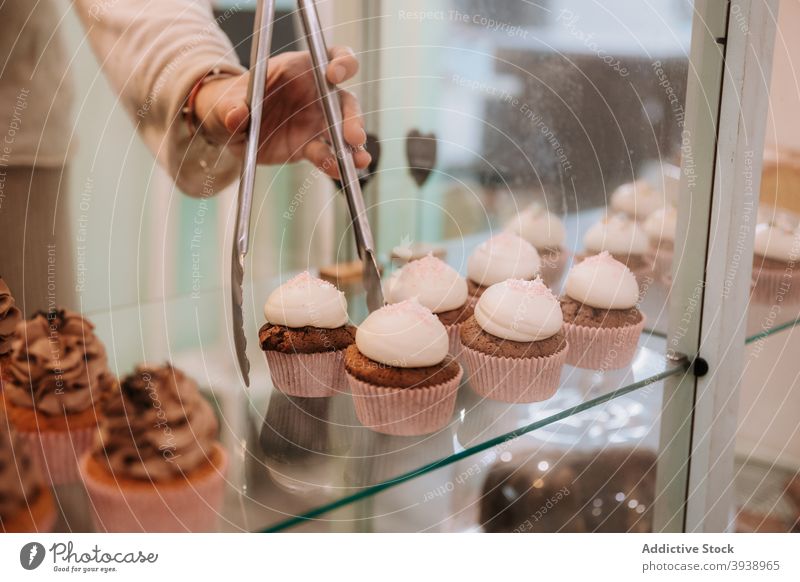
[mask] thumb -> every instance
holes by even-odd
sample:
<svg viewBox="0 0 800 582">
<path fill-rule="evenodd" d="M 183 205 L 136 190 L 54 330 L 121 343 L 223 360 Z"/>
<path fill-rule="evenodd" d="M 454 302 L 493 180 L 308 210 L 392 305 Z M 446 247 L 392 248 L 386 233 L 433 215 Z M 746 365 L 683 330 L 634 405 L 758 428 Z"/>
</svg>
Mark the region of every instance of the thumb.
<svg viewBox="0 0 800 582">
<path fill-rule="evenodd" d="M 244 133 L 246 130 L 249 117 L 249 109 L 245 103 L 241 102 L 231 104 L 227 107 L 227 111 L 224 111 L 222 115 L 224 127 L 231 136 Z"/>
</svg>

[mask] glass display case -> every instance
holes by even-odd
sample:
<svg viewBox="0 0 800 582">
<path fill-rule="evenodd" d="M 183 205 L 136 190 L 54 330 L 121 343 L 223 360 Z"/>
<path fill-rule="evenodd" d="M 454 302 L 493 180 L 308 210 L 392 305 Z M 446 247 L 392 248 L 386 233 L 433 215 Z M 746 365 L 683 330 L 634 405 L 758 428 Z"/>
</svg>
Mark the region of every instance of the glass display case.
<svg viewBox="0 0 800 582">
<path fill-rule="evenodd" d="M 564 263 L 554 270 L 548 285 L 560 296 L 569 267 L 598 250 L 587 233 L 602 227 L 610 239 L 634 230 L 623 258 L 637 277 L 645 327 L 631 362 L 621 369 L 564 367 L 555 396 L 540 403 L 507 403 L 480 397 L 464 379 L 451 420 L 435 433 L 417 437 L 387 436 L 360 425 L 349 393 L 327 398 L 292 398 L 275 389 L 257 340 L 269 292 L 305 268 L 317 272 L 356 258 L 344 202 L 331 180 L 305 165 L 261 168 L 252 222 L 253 249 L 247 259 L 244 309 L 252 385 L 246 389 L 238 373 L 226 306 L 234 192 L 229 188 L 213 198 L 192 199 L 181 195 L 138 143 L 120 149 L 121 136 L 134 136 L 105 87 L 85 76 L 80 87 L 88 107 L 78 111 L 82 148 L 72 170 L 69 212 L 84 223 L 77 302 L 107 346 L 113 371 L 122 377 L 138 363 L 169 361 L 192 376 L 215 407 L 230 460 L 221 531 L 717 531 L 732 527 L 735 409 L 745 347 L 795 324 L 800 309 L 787 307 L 773 317 L 748 304 L 766 111 L 775 3 L 747 0 L 630 2 L 442 0 L 326 0 L 318 3 L 331 42 L 353 45 L 362 69 L 349 88 L 361 98 L 369 132 L 380 142 L 379 166 L 364 188 L 385 279 L 424 244 L 465 276 L 469 256 L 486 240 L 513 227 L 515 216 L 532 208 L 552 214 L 564 225 Z M 347 293 L 350 319 L 357 325 L 368 313 L 358 280 L 339 283 Z M 299 37 L 289 3 L 283 3 L 278 38 L 291 47 Z M 645 229 L 645 222 L 659 208 L 665 217 Z M 235 45 L 245 31 L 229 27 Z"/>
</svg>

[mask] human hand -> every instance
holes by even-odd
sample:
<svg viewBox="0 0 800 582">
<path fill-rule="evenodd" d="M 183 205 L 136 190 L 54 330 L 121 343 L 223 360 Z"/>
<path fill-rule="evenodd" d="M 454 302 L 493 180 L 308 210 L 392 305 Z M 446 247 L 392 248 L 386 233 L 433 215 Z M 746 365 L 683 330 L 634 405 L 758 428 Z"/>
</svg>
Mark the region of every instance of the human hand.
<svg viewBox="0 0 800 582">
<path fill-rule="evenodd" d="M 335 156 L 329 145 L 329 136 L 314 77 L 311 59 L 308 52 L 287 52 L 269 59 L 265 104 L 260 134 L 261 138 L 258 161 L 263 164 L 280 164 L 307 159 L 333 178 L 339 177 Z M 242 151 L 249 119 L 249 108 L 246 100 L 249 72 L 238 76 L 215 79 L 202 85 L 195 98 L 195 116 L 205 137 L 214 143 Z M 359 103 L 351 92 L 339 89 L 342 108 L 344 138 L 353 149 L 356 168 L 366 168 L 370 161 L 370 155 L 360 148 L 366 141 L 363 118 Z M 358 62 L 350 47 L 332 47 L 329 51 L 330 60 L 326 73 L 329 82 L 339 84 L 353 77 L 358 72 Z"/>
</svg>

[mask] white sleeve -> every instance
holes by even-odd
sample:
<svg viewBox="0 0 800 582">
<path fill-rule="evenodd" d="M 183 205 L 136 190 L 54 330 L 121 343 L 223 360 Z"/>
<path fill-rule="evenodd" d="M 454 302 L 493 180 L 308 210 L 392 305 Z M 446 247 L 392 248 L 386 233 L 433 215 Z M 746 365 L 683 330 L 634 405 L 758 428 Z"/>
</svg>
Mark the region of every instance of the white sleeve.
<svg viewBox="0 0 800 582">
<path fill-rule="evenodd" d="M 86 29 L 88 38 L 102 68 L 145 142 L 163 167 L 173 176 L 179 188 L 189 195 L 202 196 L 218 191 L 233 181 L 238 174 L 239 161 L 227 148 L 208 144 L 200 135 L 192 136 L 181 112 L 189 93 L 198 80 L 216 68 L 221 72 L 238 74 L 243 72 L 230 41 L 218 25 L 218 21 L 230 16 L 231 12 L 224 13 L 215 21 L 210 0 L 74 0 L 73 4 Z"/>
</svg>

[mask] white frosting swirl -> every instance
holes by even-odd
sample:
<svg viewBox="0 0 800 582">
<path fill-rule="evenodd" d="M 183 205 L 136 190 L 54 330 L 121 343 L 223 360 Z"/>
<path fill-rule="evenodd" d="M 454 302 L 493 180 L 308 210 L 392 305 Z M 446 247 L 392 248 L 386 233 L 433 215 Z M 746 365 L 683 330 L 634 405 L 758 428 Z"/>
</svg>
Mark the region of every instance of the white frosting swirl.
<svg viewBox="0 0 800 582">
<path fill-rule="evenodd" d="M 526 240 L 539 250 L 562 248 L 566 236 L 565 229 L 560 219 L 546 210 L 544 206 L 537 202 L 533 204 L 510 221 L 504 231 L 518 236 Z"/>
<path fill-rule="evenodd" d="M 510 278 L 525 279 L 533 279 L 539 271 L 541 262 L 538 252 L 533 245 L 518 236 L 508 233 L 501 233 L 479 245 L 468 259 L 467 272 L 469 279 L 483 286 L 489 286 Z"/>
<path fill-rule="evenodd" d="M 611 200 L 611 208 L 616 211 L 624 213 L 639 220 L 644 218 L 665 204 L 664 196 L 643 180 L 638 180 L 631 183 L 627 183 L 620 186 L 612 193 Z"/>
<path fill-rule="evenodd" d="M 677 225 L 677 209 L 672 205 L 659 209 L 652 213 L 644 222 L 642 228 L 654 245 L 660 242 L 674 242 Z"/>
<path fill-rule="evenodd" d="M 557 299 L 538 277 L 535 281 L 527 281 L 512 279 L 493 285 L 485 291 L 475 306 L 475 319 L 482 329 L 493 336 L 513 341 L 524 342 L 540 341 L 551 337 L 560 331 L 563 321 L 560 305 Z"/>
<path fill-rule="evenodd" d="M 755 254 L 771 259 L 786 262 L 794 262 L 800 260 L 800 228 L 792 230 L 785 225 L 765 224 L 758 224 L 756 228 L 754 246 L 754 250 Z"/>
<path fill-rule="evenodd" d="M 628 309 L 634 307 L 638 303 L 639 289 L 635 276 L 625 265 L 616 260 L 607 252 L 603 252 L 598 255 L 587 258 L 572 268 L 568 274 L 565 286 L 565 293 L 573 299 L 589 306 L 602 309 Z"/>
<path fill-rule="evenodd" d="M 430 254 L 420 259 L 409 263 L 394 273 L 387 283 L 386 295 L 388 303 L 396 303 L 409 299 L 415 298 L 434 313 L 441 313 L 459 308 L 467 302 L 468 292 L 466 280 L 442 260 Z"/>
<path fill-rule="evenodd" d="M 603 251 L 618 255 L 640 255 L 646 253 L 649 247 L 648 237 L 635 221 L 622 214 L 616 214 L 605 218 L 591 227 L 586 233 L 583 240 L 586 250 L 592 253 L 599 253 Z"/>
<path fill-rule="evenodd" d="M 344 294 L 329 282 L 313 277 L 306 271 L 293 278 L 272 292 L 265 303 L 264 312 L 266 319 L 269 323 L 294 328 L 309 326 L 330 329 L 341 327 L 348 322 L 347 304 Z"/>
<path fill-rule="evenodd" d="M 432 366 L 444 361 L 449 349 L 449 342 L 446 328 L 431 311 L 414 300 L 407 300 L 396 304 L 388 305 L 371 313 L 357 329 L 355 341 L 358 350 L 364 355 L 373 360 L 390 366 L 405 368 Z"/>
</svg>

